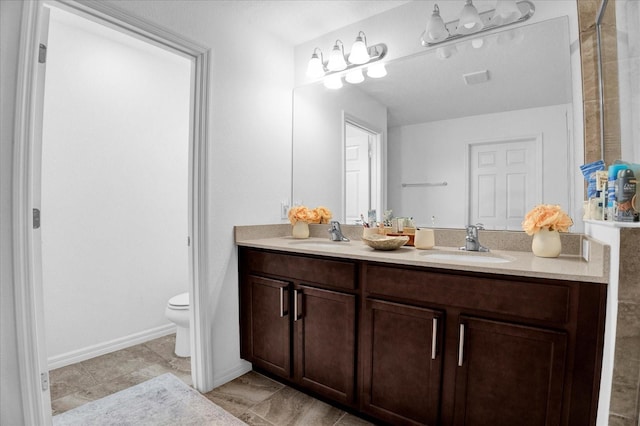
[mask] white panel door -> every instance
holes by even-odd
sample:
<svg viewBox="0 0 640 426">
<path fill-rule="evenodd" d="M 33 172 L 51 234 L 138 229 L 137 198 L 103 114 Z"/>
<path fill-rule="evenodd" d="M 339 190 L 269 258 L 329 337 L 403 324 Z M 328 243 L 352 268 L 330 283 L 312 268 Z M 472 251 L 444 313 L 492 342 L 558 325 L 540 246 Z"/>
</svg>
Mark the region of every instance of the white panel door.
<svg viewBox="0 0 640 426">
<path fill-rule="evenodd" d="M 347 224 L 354 224 L 359 219 L 362 213 L 366 218 L 370 205 L 370 166 L 369 143 L 369 134 L 365 131 L 357 127 L 346 124 L 345 165 L 345 219 Z"/>
<path fill-rule="evenodd" d="M 527 211 L 536 204 L 542 202 L 542 195 L 540 185 L 542 165 L 541 160 L 540 144 L 536 137 L 507 141 L 473 144 L 469 147 L 470 155 L 470 175 L 469 190 L 470 213 L 469 224 L 482 223 L 487 229 L 506 230 L 521 230 L 521 224 Z"/>
</svg>

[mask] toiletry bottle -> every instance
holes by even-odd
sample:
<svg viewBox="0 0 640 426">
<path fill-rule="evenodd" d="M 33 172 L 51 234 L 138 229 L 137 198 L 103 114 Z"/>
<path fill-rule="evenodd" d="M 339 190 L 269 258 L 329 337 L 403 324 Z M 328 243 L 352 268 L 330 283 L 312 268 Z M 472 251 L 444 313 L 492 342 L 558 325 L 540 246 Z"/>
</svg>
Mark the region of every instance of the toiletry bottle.
<svg viewBox="0 0 640 426">
<path fill-rule="evenodd" d="M 615 208 L 616 214 L 615 221 L 632 222 L 634 219 L 634 210 L 632 204 L 632 200 L 636 193 L 637 181 L 632 170 L 627 168 L 628 169 L 619 170 L 616 181 L 615 194 L 615 200 L 616 204 Z"/>
<path fill-rule="evenodd" d="M 611 221 L 615 221 L 615 208 L 616 204 L 615 185 L 617 179 L 618 171 L 627 168 L 627 166 L 622 164 L 609 165 L 608 172 L 607 194 L 606 211 L 606 220 Z"/>
</svg>

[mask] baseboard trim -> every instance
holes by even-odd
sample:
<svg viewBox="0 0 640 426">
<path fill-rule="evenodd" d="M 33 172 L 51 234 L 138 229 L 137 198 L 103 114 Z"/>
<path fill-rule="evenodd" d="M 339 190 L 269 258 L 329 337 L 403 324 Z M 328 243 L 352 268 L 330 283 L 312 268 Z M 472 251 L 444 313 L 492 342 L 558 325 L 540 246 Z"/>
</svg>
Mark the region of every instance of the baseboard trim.
<svg viewBox="0 0 640 426">
<path fill-rule="evenodd" d="M 48 358 L 48 369 L 50 370 L 66 366 L 129 347 L 177 332 L 175 324 L 168 324 L 162 326 L 136 333 L 109 341 Z"/>
<path fill-rule="evenodd" d="M 252 365 L 248 362 L 243 360 L 239 360 L 238 364 L 231 368 L 221 372 L 214 374 L 213 387 L 212 389 L 222 385 L 252 370 Z"/>
</svg>

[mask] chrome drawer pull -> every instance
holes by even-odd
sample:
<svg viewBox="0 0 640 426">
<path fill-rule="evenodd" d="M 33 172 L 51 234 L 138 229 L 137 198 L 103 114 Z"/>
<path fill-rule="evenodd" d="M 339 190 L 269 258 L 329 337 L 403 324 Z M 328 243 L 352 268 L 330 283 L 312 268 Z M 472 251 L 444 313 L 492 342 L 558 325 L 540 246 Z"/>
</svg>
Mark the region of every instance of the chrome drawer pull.
<svg viewBox="0 0 640 426">
<path fill-rule="evenodd" d="M 298 291 L 294 289 L 294 321 L 298 321 Z"/>
<path fill-rule="evenodd" d="M 459 348 L 458 365 L 458 366 L 462 366 L 463 365 L 463 361 L 464 355 L 463 357 L 464 347 L 465 328 L 464 324 L 460 324 Z"/>
<path fill-rule="evenodd" d="M 432 321 L 432 348 L 431 359 L 434 360 L 436 359 L 437 351 L 437 341 L 438 323 L 438 319 L 434 317 Z"/>
<path fill-rule="evenodd" d="M 281 318 L 288 314 L 284 311 L 284 287 L 280 287 L 280 316 Z"/>
</svg>

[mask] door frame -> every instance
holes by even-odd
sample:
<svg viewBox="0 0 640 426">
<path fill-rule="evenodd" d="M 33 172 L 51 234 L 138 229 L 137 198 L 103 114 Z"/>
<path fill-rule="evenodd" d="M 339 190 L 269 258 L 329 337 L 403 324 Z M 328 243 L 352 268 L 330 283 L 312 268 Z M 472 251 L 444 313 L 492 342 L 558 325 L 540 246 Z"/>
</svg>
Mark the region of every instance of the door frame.
<svg viewBox="0 0 640 426">
<path fill-rule="evenodd" d="M 209 123 L 210 59 L 211 53 L 209 49 L 151 23 L 128 15 L 112 7 L 95 0 L 79 2 L 72 0 L 38 0 L 23 3 L 16 95 L 16 109 L 13 168 L 13 218 L 14 278 L 18 365 L 25 424 L 51 424 L 50 396 L 48 388 L 43 390 L 42 380 L 48 380 L 42 299 L 42 283 L 37 274 L 40 259 L 35 255 L 40 243 L 33 237 L 33 191 L 37 183 L 34 173 L 34 156 L 40 154 L 34 150 L 37 137 L 37 108 L 43 97 L 38 98 L 38 48 L 45 4 L 53 4 L 89 18 L 96 19 L 124 32 L 189 58 L 193 61 L 190 125 L 190 175 L 189 212 L 190 264 L 191 322 L 192 376 L 194 387 L 201 391 L 208 391 L 213 385 L 213 359 L 211 337 L 204 317 L 206 296 L 208 233 L 207 225 L 208 211 L 207 152 Z"/>
</svg>

